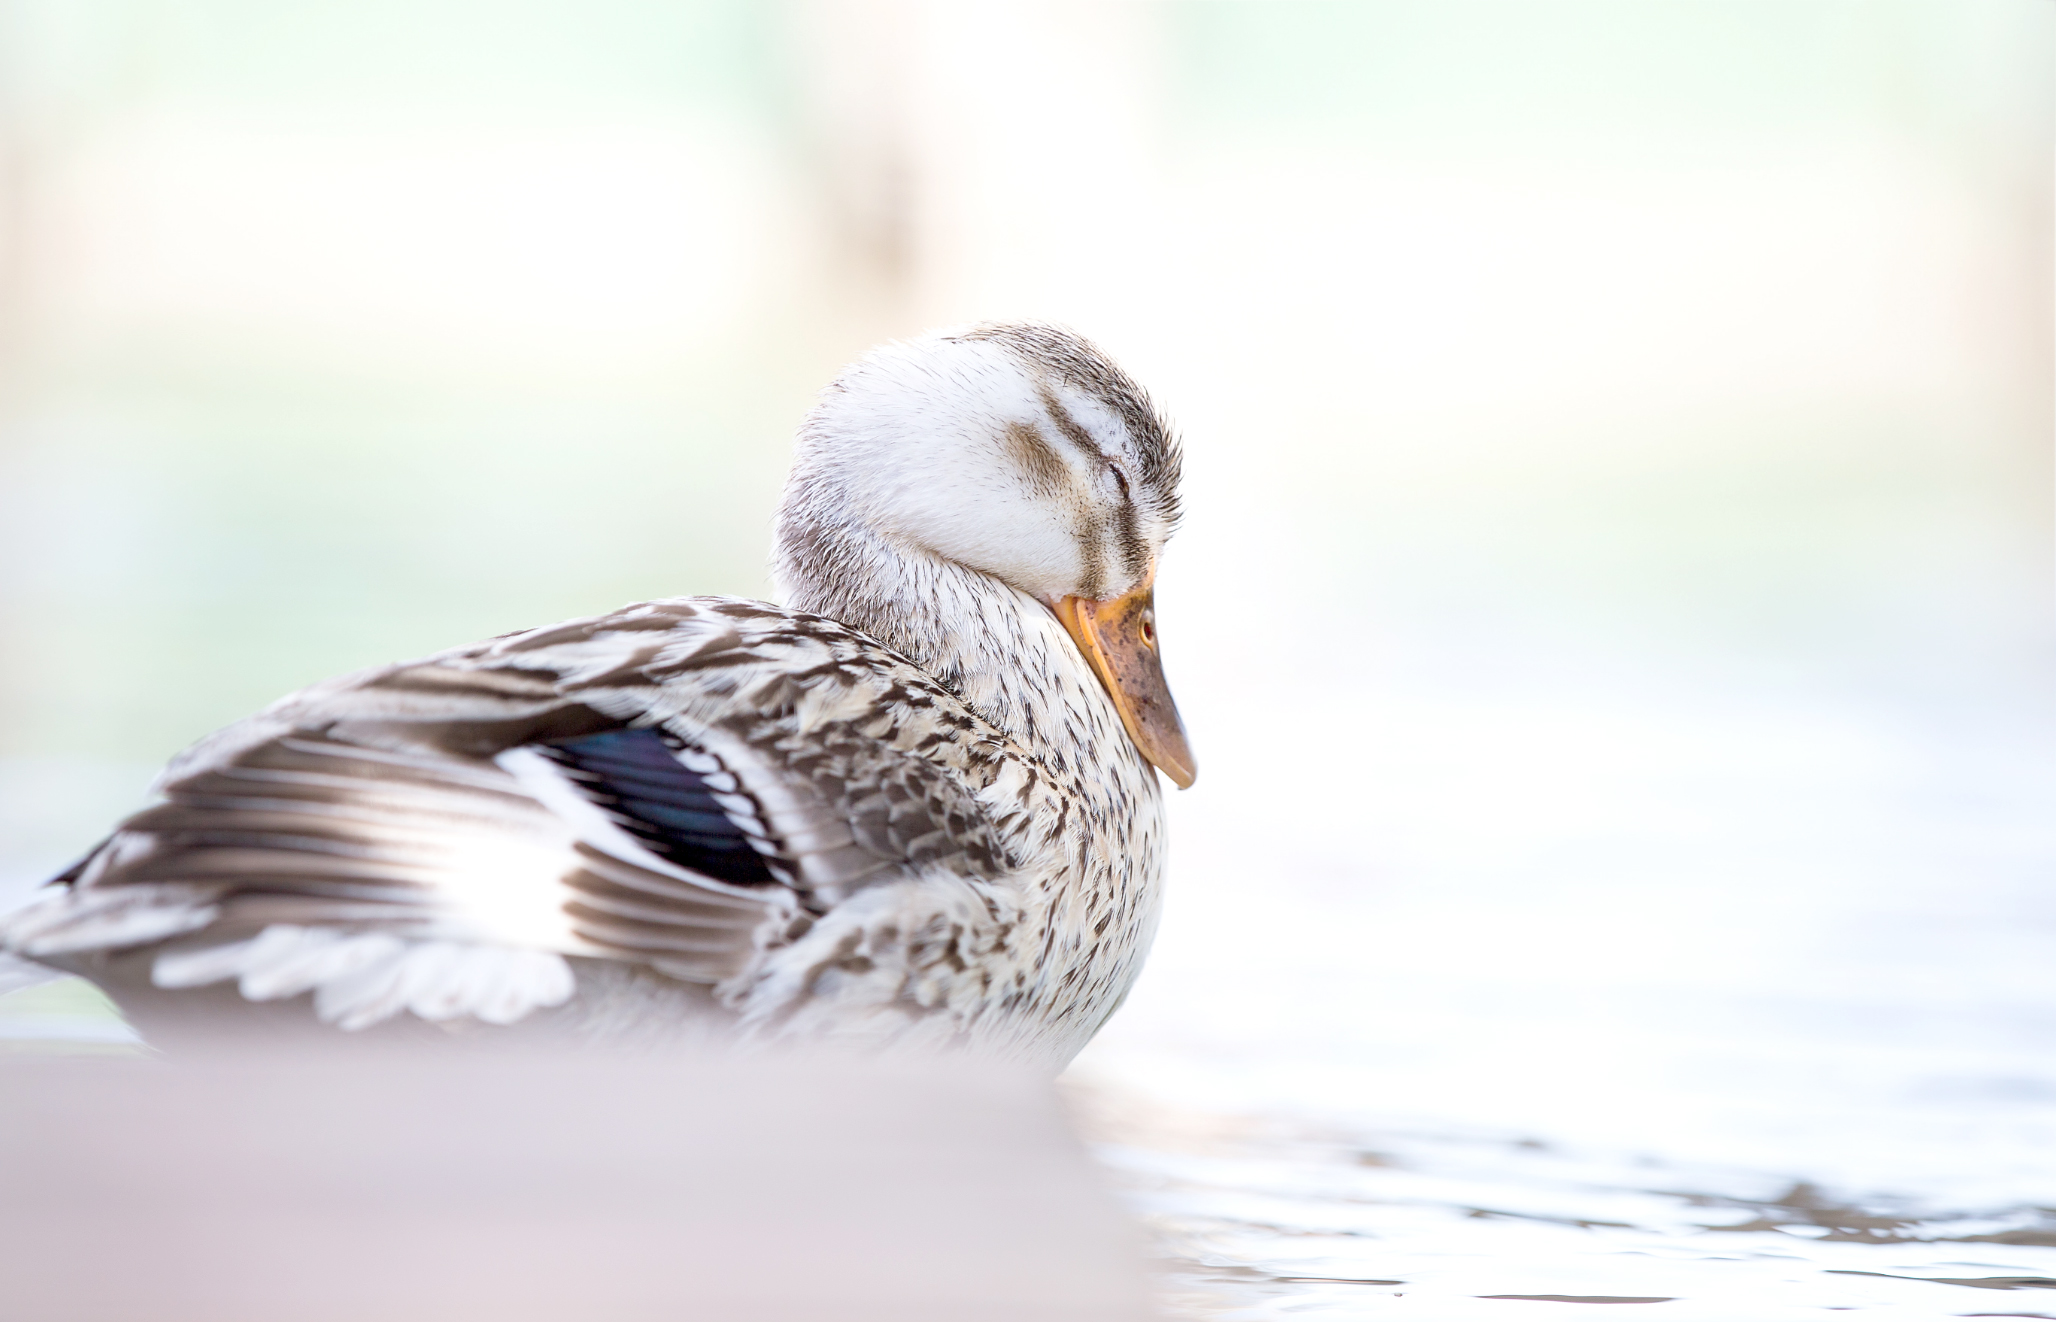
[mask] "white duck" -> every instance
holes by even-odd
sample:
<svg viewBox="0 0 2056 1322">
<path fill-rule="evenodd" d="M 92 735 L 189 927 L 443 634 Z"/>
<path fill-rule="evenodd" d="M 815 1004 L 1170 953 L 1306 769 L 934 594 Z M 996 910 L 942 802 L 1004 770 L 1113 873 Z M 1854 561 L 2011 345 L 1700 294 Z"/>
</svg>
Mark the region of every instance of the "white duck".
<svg viewBox="0 0 2056 1322">
<path fill-rule="evenodd" d="M 355 1029 L 395 1019 L 536 1023 L 600 1037 L 715 1031 L 952 1045 L 1059 1065 L 1095 1034 L 1136 979 L 1158 919 L 1165 840 L 1155 767 L 1188 786 L 1195 767 L 1158 661 L 1151 595 L 1157 559 L 1179 515 L 1177 442 L 1140 387 L 1087 341 L 1047 325 L 989 325 L 882 347 L 846 370 L 804 424 L 777 524 L 777 569 L 789 606 L 718 597 L 674 598 L 516 634 L 309 687 L 175 758 L 157 786 L 162 801 L 127 820 L 44 899 L 0 925 L 0 947 L 98 980 L 147 1031 L 263 1010 L 288 1019 Z"/>
</svg>

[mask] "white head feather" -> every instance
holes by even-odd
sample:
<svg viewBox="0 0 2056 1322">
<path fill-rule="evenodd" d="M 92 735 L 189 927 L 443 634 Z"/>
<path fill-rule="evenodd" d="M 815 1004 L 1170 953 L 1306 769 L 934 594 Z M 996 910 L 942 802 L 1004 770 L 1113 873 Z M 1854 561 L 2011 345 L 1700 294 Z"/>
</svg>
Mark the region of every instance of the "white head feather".
<svg viewBox="0 0 2056 1322">
<path fill-rule="evenodd" d="M 880 348 L 852 365 L 827 391 L 800 434 L 792 476 L 779 520 L 778 574 L 795 604 L 839 598 L 860 585 L 833 580 L 882 570 L 849 553 L 862 541 L 915 562 L 930 557 L 978 571 L 1046 602 L 1069 594 L 1098 600 L 1125 592 L 1145 579 L 1176 521 L 1178 456 L 1175 440 L 1140 388 L 1088 342 L 1064 330 L 1035 325 L 1000 325 L 937 333 Z"/>
</svg>

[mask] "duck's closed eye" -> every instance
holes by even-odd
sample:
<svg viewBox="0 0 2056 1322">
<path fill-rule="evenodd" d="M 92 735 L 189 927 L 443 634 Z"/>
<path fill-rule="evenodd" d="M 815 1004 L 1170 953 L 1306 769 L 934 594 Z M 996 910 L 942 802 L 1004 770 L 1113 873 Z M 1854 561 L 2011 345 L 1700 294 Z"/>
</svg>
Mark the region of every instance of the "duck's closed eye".
<svg viewBox="0 0 2056 1322">
<path fill-rule="evenodd" d="M 1124 501 L 1132 499 L 1128 481 L 1118 465 L 1110 463 L 1108 468 L 1118 486 Z"/>
</svg>

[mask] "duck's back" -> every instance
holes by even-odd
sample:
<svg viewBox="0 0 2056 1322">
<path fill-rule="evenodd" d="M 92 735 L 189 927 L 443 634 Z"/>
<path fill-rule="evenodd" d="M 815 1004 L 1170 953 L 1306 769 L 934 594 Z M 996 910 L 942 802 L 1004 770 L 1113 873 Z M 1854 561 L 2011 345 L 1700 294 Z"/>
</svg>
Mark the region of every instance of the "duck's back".
<svg viewBox="0 0 2056 1322">
<path fill-rule="evenodd" d="M 0 945 L 98 977 L 125 1005 L 284 1002 L 309 993 L 319 1020 L 348 1028 L 395 1020 L 571 1023 L 603 1033 L 701 1019 L 761 1032 L 822 1029 L 890 1039 L 988 1037 L 1003 1050 L 1027 1030 L 1004 1022 L 1027 993 L 1026 953 L 1008 948 L 1036 888 L 1021 877 L 1052 791 L 1031 759 L 924 671 L 863 635 L 822 617 L 729 598 L 683 598 L 512 635 L 315 686 L 205 740 L 176 760 L 158 783 L 161 802 L 137 814 L 59 881 L 61 890 L 0 926 Z"/>
</svg>

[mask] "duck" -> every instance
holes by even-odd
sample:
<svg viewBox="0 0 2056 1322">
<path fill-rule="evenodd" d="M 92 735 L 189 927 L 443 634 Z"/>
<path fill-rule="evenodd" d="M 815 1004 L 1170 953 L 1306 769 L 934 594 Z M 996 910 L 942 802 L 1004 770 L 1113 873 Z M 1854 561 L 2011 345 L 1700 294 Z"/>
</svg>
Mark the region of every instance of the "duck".
<svg viewBox="0 0 2056 1322">
<path fill-rule="evenodd" d="M 803 421 L 774 525 L 773 577 L 785 604 L 721 596 L 668 597 L 319 682 L 203 739 L 170 761 L 145 806 L 0 926 L 0 950 L 98 983 L 146 1037 L 237 1022 L 325 1034 L 554 1032 L 597 1041 L 831 1041 L 887 1049 L 957 1049 L 1060 1068 L 1097 1033 L 1135 984 L 1159 921 L 1166 859 L 1163 778 L 1189 788 L 1197 767 L 1162 665 L 1153 598 L 1159 561 L 1180 517 L 1181 444 L 1148 393 L 1095 345 L 1061 326 L 1018 321 L 939 331 L 876 348 L 843 370 Z"/>
</svg>

